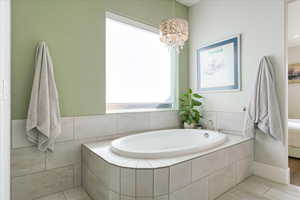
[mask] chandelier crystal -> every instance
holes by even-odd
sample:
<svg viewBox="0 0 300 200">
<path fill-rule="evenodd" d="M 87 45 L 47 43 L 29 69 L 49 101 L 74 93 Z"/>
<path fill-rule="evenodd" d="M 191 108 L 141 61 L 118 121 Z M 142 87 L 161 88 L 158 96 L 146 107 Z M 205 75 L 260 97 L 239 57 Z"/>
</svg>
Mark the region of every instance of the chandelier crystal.
<svg viewBox="0 0 300 200">
<path fill-rule="evenodd" d="M 166 44 L 171 48 L 174 48 L 178 54 L 183 47 L 185 43 L 188 39 L 188 23 L 186 20 L 178 18 L 173 18 L 162 21 L 160 25 L 160 41 Z"/>
</svg>

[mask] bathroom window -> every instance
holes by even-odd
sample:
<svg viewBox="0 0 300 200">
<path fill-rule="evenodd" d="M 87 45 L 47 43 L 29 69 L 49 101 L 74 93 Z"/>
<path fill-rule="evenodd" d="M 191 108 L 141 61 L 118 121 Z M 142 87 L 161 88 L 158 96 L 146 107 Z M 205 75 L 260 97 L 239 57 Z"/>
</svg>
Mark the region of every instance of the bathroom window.
<svg viewBox="0 0 300 200">
<path fill-rule="evenodd" d="M 175 108 L 176 104 L 175 98 L 176 94 L 175 80 L 176 69 L 173 61 L 175 57 L 173 52 L 169 50 L 167 46 L 160 42 L 158 29 L 111 13 L 107 13 L 106 18 L 106 108 L 107 112 L 116 112 L 145 110 L 168 109 Z"/>
</svg>

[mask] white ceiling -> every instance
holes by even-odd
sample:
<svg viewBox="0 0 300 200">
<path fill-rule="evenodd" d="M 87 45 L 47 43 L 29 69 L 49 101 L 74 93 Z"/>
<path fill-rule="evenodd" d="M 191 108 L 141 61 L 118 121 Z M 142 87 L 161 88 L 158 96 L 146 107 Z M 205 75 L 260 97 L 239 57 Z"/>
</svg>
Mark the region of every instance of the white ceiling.
<svg viewBox="0 0 300 200">
<path fill-rule="evenodd" d="M 178 2 L 184 5 L 188 6 L 188 7 L 193 5 L 200 1 L 201 0 L 175 0 Z"/>
<path fill-rule="evenodd" d="M 288 45 L 291 46 L 296 46 L 300 45 L 300 0 L 295 0 L 297 1 L 293 1 L 288 4 Z"/>
</svg>

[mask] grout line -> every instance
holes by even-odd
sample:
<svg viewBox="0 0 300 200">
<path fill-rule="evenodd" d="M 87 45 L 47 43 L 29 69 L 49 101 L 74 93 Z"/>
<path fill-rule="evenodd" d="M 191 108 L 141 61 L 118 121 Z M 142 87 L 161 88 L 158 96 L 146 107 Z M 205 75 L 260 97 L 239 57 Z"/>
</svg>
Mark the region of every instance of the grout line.
<svg viewBox="0 0 300 200">
<path fill-rule="evenodd" d="M 244 113 L 244 111 L 230 111 L 232 112 L 224 111 L 210 110 L 206 110 L 203 112 L 209 112 L 222 113 L 234 113 L 232 114 Z"/>
<path fill-rule="evenodd" d="M 64 191 L 56 192 L 51 194 L 45 195 L 43 195 L 37 198 L 31 199 L 34 200 L 41 200 L 39 199 L 43 198 L 50 196 L 55 195 L 62 193 L 65 199 L 66 200 L 68 200 L 65 195 L 64 192 L 65 191 L 66 191 L 65 189 Z"/>
<path fill-rule="evenodd" d="M 50 152 L 46 151 L 44 154 L 44 163 L 45 171 L 50 169 L 47 168 L 47 163 L 48 153 Z"/>
<path fill-rule="evenodd" d="M 67 196 L 65 195 L 65 191 L 62 192 L 65 199 L 65 200 L 69 200 Z"/>
<path fill-rule="evenodd" d="M 168 200 L 170 200 L 171 196 L 170 198 L 171 195 L 170 194 L 170 167 L 168 167 Z"/>
<path fill-rule="evenodd" d="M 72 130 L 73 134 L 73 140 L 77 140 L 77 138 L 75 132 L 75 119 L 76 118 L 72 117 L 72 124 L 73 132 Z"/>
<path fill-rule="evenodd" d="M 219 127 L 219 119 L 218 121 L 219 116 L 218 118 L 219 112 L 216 112 L 216 117 L 215 121 L 216 119 L 215 123 L 215 127 L 213 127 L 217 130 L 222 128 Z"/>
<path fill-rule="evenodd" d="M 76 174 L 75 169 L 75 165 L 74 164 L 72 165 L 73 171 L 73 187 L 75 187 L 76 183 L 76 179 L 75 181 L 76 177 L 75 179 Z"/>
<path fill-rule="evenodd" d="M 119 171 L 119 195 L 121 199 L 121 187 L 122 183 L 121 178 L 122 178 L 121 173 L 122 170 L 121 167 L 118 167 Z"/>
<path fill-rule="evenodd" d="M 264 195 L 272 189 L 272 187 L 268 188 L 265 192 L 264 191 L 262 195 L 264 196 Z"/>
<path fill-rule="evenodd" d="M 245 191 L 239 188 L 234 188 L 235 190 L 241 192 L 246 193 L 250 195 L 252 196 L 250 197 L 256 197 L 254 196 L 264 198 L 269 200 L 269 198 L 265 196 L 266 192 L 268 192 L 268 191 L 272 189 L 270 188 L 268 188 L 264 193 L 260 194 L 256 193 L 252 191 Z"/>
<path fill-rule="evenodd" d="M 135 189 L 135 193 L 134 197 L 137 197 L 137 169 L 134 169 L 135 171 L 134 175 L 135 173 L 135 184 L 134 182 Z"/>
<path fill-rule="evenodd" d="M 192 162 L 193 160 L 188 161 L 190 162 L 190 184 L 191 184 L 193 179 L 192 174 L 193 165 Z"/>
<path fill-rule="evenodd" d="M 155 186 L 154 181 L 154 175 L 155 171 L 152 167 L 152 195 L 153 199 L 155 195 L 154 192 L 154 186 L 155 188 L 154 184 Z"/>
<path fill-rule="evenodd" d="M 64 168 L 68 168 L 73 166 L 73 164 L 69 164 L 69 165 L 62 166 L 49 169 L 46 169 L 46 168 L 40 171 L 33 172 L 29 173 L 23 175 L 11 176 L 11 179 L 21 177 L 25 177 L 25 176 L 37 174 L 46 172 L 59 169 Z"/>
</svg>

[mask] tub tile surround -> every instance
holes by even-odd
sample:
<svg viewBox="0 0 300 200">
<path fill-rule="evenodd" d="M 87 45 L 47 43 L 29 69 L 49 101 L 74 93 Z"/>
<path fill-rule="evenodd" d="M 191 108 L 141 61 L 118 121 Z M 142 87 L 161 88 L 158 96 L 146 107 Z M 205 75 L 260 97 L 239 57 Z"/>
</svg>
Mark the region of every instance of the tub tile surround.
<svg viewBox="0 0 300 200">
<path fill-rule="evenodd" d="M 150 112 L 136 113 L 112 114 L 97 116 L 71 117 L 62 118 L 62 133 L 57 140 L 54 152 L 43 153 L 37 150 L 31 143 L 27 141 L 25 132 L 26 120 L 12 120 L 12 160 L 11 164 L 12 168 L 12 200 L 24 200 L 23 196 L 28 200 L 32 200 L 42 196 L 53 194 L 67 189 L 76 187 L 82 185 L 81 171 L 83 170 L 81 164 L 81 144 L 94 141 L 101 141 L 119 137 L 139 132 L 161 129 L 179 128 L 180 122 L 176 111 L 159 111 L 154 113 Z M 48 175 L 55 173 L 61 177 L 68 177 L 67 181 L 62 184 L 58 184 Z M 33 188 L 28 186 L 32 184 L 33 180 L 39 191 L 35 192 Z M 112 168 L 110 174 L 117 174 Z M 111 181 L 111 185 L 120 183 Z M 112 190 L 118 193 L 119 190 Z M 115 195 L 111 194 L 112 198 Z M 119 188 L 117 186 L 112 188 Z M 144 163 L 140 163 L 142 166 Z"/>
<path fill-rule="evenodd" d="M 160 163 L 160 165 L 153 167 L 139 168 L 137 164 L 133 165 L 131 161 L 125 162 L 118 162 L 118 158 L 103 155 L 107 154 L 111 155 L 109 152 L 109 142 L 86 144 L 82 146 L 83 169 L 82 173 L 83 177 L 83 186 L 92 198 L 96 200 L 100 196 L 105 200 L 111 200 L 109 193 L 114 192 L 118 199 L 131 199 L 135 200 L 139 199 L 148 200 L 158 199 L 179 200 L 211 200 L 215 199 L 225 192 L 239 183 L 252 174 L 253 152 L 253 140 L 248 138 L 243 138 L 239 136 L 229 136 L 228 141 L 219 148 L 214 150 L 177 158 L 169 159 L 157 159 L 154 161 Z M 113 177 L 110 174 L 107 179 L 107 170 L 112 167 L 120 170 L 120 176 Z M 108 181 L 112 179 L 120 182 L 120 193 L 115 191 Z M 99 170 L 103 165 L 107 166 L 103 171 Z M 135 159 L 137 163 L 145 160 Z M 150 166 L 153 160 L 149 160 Z"/>
<path fill-rule="evenodd" d="M 81 171 L 84 171 L 84 166 L 81 165 L 82 161 L 80 150 L 80 144 L 105 140 L 145 131 L 162 129 L 177 128 L 181 125 L 176 111 L 160 111 L 158 112 L 128 113 L 116 114 L 110 114 L 98 116 L 70 117 L 62 118 L 62 133 L 59 137 L 53 153 L 41 153 L 26 139 L 25 132 L 26 120 L 12 120 L 12 127 L 12 188 L 14 195 L 12 200 L 18 200 L 26 194 L 27 199 L 31 200 L 38 197 L 56 193 L 66 189 L 73 188 L 82 184 Z M 148 168 L 158 168 L 170 162 L 177 162 L 177 159 L 166 159 L 158 162 L 157 160 L 141 160 L 137 163 L 131 159 L 121 159 L 117 157 L 115 162 L 125 163 L 131 167 Z M 70 184 L 61 187 L 57 187 L 50 177 L 46 176 L 42 179 L 36 178 L 52 172 L 52 171 L 61 169 L 61 175 L 72 176 L 72 181 L 67 182 Z M 157 198 L 164 199 L 166 194 L 165 183 L 161 186 L 152 188 L 158 194 Z M 25 185 L 30 183 L 34 179 L 39 186 L 39 191 L 37 196 Z M 158 177 L 159 172 L 154 171 L 153 174 Z M 162 180 L 154 179 L 154 183 Z M 218 112 L 211 112 L 216 115 Z M 24 184 L 19 184 L 20 180 Z M 115 196 L 112 192 L 111 197 Z M 230 117 L 233 115 L 225 115 Z M 70 173 L 65 169 L 69 169 Z M 233 119 L 237 119 L 235 116 Z"/>
<path fill-rule="evenodd" d="M 236 164 L 232 164 L 220 170 L 213 172 L 208 178 L 208 194 L 209 200 L 211 200 L 215 199 L 226 191 L 233 187 L 236 183 Z M 247 177 L 242 177 L 245 178 Z"/>
<path fill-rule="evenodd" d="M 160 196 L 167 195 L 169 190 L 168 186 L 169 184 L 169 168 L 159 168 L 155 170 L 154 171 L 154 179 L 153 177 L 154 182 L 153 187 L 154 191 L 154 196 Z"/>
<path fill-rule="evenodd" d="M 213 111 L 206 110 L 202 112 L 204 119 L 210 120 L 212 121 L 215 129 L 220 131 L 226 133 L 237 135 L 242 135 L 243 129 L 244 124 L 245 112 L 231 112 Z"/>
<path fill-rule="evenodd" d="M 188 162 L 183 162 L 181 163 L 170 167 L 169 184 L 169 192 L 173 192 L 190 184 L 191 182 L 191 175 L 192 165 L 191 161 L 186 161 Z"/>
<path fill-rule="evenodd" d="M 228 156 L 226 150 L 220 150 L 215 153 L 211 154 L 192 160 L 192 181 L 194 181 L 201 178 L 206 176 L 210 174 L 214 171 L 221 169 L 227 166 L 228 164 Z"/>
<path fill-rule="evenodd" d="M 136 170 L 136 191 L 135 196 L 138 197 L 151 197 L 153 196 L 154 184 L 154 170 L 144 169 L 140 169 Z"/>
</svg>

